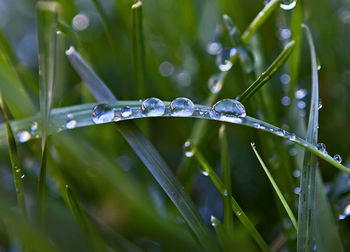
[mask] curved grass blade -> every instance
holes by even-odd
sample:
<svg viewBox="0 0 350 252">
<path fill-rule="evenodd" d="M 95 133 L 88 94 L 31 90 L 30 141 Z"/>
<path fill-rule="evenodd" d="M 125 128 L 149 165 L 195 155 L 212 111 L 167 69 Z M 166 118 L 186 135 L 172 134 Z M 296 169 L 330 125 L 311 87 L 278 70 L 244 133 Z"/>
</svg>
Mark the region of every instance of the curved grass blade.
<svg viewBox="0 0 350 252">
<path fill-rule="evenodd" d="M 143 26 L 142 7 L 143 1 L 139 0 L 134 4 L 133 4 L 131 8 L 132 14 L 132 45 L 133 49 L 132 53 L 133 59 L 133 66 L 135 82 L 135 89 L 137 97 L 143 97 L 145 94 L 145 50 L 144 45 Z"/>
<path fill-rule="evenodd" d="M 79 203 L 76 198 L 71 188 L 67 185 L 66 186 L 66 195 L 68 200 L 69 206 L 80 226 L 85 236 L 87 242 L 91 244 L 93 248 L 94 247 L 95 251 L 102 251 L 106 249 L 103 245 L 102 242 L 91 225 L 86 214 L 82 208 L 81 208 Z"/>
<path fill-rule="evenodd" d="M 224 226 L 226 230 L 227 234 L 232 235 L 233 233 L 233 219 L 231 207 L 232 188 L 231 187 L 231 174 L 229 164 L 228 149 L 227 142 L 227 138 L 224 124 L 222 124 L 219 129 L 219 138 L 221 149 L 221 157 L 222 173 L 222 177 L 225 189 L 224 192 L 223 196 L 224 214 Z"/>
<path fill-rule="evenodd" d="M 291 209 L 285 199 L 279 188 L 269 171 L 262 159 L 257 151 L 254 143 L 251 143 L 252 148 L 258 160 L 267 176 L 270 181 L 270 182 L 278 196 L 286 211 L 291 220 L 292 223 L 296 230 L 298 229 L 296 219 Z"/>
<path fill-rule="evenodd" d="M 243 211 L 237 202 L 231 194 L 231 207 L 234 213 L 257 243 L 262 250 L 263 251 L 270 251 L 268 246 L 262 237 L 256 229 L 250 220 Z M 206 160 L 199 150 L 194 147 L 192 148 L 195 157 L 201 165 L 203 167 L 201 173 L 205 172 L 211 180 L 217 189 L 224 198 L 227 190 L 223 182 L 218 177 L 213 169 Z"/>
<path fill-rule="evenodd" d="M 242 125 L 243 126 L 255 128 L 257 130 L 272 134 L 292 142 L 311 152 L 346 174 L 350 175 L 350 169 L 337 162 L 329 155 L 317 149 L 317 146 L 314 145 L 299 137 L 294 134 L 268 123 L 252 117 L 247 116 L 240 121 L 221 118 L 214 118 L 210 117 L 211 107 L 200 105 L 195 105 L 195 110 L 193 115 L 186 118 L 197 118 Z M 91 119 L 92 111 L 97 104 L 86 104 L 53 109 L 51 115 L 51 123 L 50 134 L 55 134 L 63 130 L 68 130 L 72 128 L 66 128 L 67 114 L 71 113 L 76 121 L 75 128 L 84 127 L 94 125 L 94 123 Z M 131 108 L 133 116 L 119 119 L 117 125 L 124 120 L 129 120 L 141 118 L 147 118 L 140 113 L 141 101 L 119 101 L 108 105 L 120 112 L 123 108 L 127 106 Z M 39 115 L 38 115 L 18 121 L 11 122 L 11 127 L 15 133 L 26 131 L 30 131 L 32 123 L 39 119 Z M 0 146 L 3 145 L 6 138 L 6 131 L 5 126 L 3 123 L 0 127 Z M 177 116 L 170 115 L 170 102 L 164 102 L 167 111 L 168 112 L 159 117 L 167 117 L 174 118 Z M 40 136 L 40 131 L 34 131 L 32 135 Z M 33 138 L 28 138 L 27 141 Z"/>
<path fill-rule="evenodd" d="M 274 74 L 279 70 L 286 61 L 293 50 L 295 45 L 295 41 L 292 41 L 287 44 L 283 50 L 279 55 L 267 69 L 259 76 L 257 80 L 252 83 L 243 93 L 243 94 L 239 96 L 238 100 L 243 103 L 255 94 L 267 81 L 271 79 Z"/>
<path fill-rule="evenodd" d="M 302 169 L 300 187 L 299 209 L 298 222 L 299 224 L 297 236 L 297 251 L 312 251 L 316 243 L 315 234 L 316 230 L 315 225 L 315 218 L 314 218 L 316 198 L 316 169 L 318 165 L 317 160 L 314 155 L 307 150 L 304 155 L 304 164 Z M 318 78 L 316 56 L 315 50 L 310 31 L 307 26 L 303 25 L 310 48 L 312 73 L 312 93 L 308 126 L 306 140 L 315 146 L 318 141 L 318 107 L 319 101 Z"/>
<path fill-rule="evenodd" d="M 205 248 L 216 250 L 216 246 L 212 240 L 211 235 L 194 204 L 188 196 L 166 163 L 152 144 L 144 135 L 134 123 L 130 122 L 121 122 L 115 125 L 122 135 L 150 172 L 178 209 L 183 216 L 201 244 Z M 86 83 L 93 94 L 100 102 L 108 101 L 109 100 L 116 101 L 116 98 L 102 81 L 97 76 L 93 71 L 79 55 L 78 53 L 69 49 L 66 53 L 72 64 L 79 74 L 82 73 L 81 77 Z"/>
<path fill-rule="evenodd" d="M 0 93 L 0 107 L 4 120 L 6 126 L 9 150 L 10 157 L 11 161 L 12 171 L 14 179 L 14 183 L 16 191 L 17 200 L 18 202 L 19 208 L 23 216 L 26 217 L 26 208 L 25 203 L 23 186 L 22 179 L 24 175 L 21 166 L 17 150 L 15 138 L 13 134 L 12 128 L 11 128 L 8 116 L 1 92 Z"/>
<path fill-rule="evenodd" d="M 36 6 L 37 20 L 38 47 L 39 63 L 40 100 L 41 122 L 42 155 L 39 175 L 38 186 L 37 209 L 37 221 L 42 224 L 44 219 L 46 190 L 46 164 L 48 143 L 47 138 L 49 127 L 50 113 L 53 96 L 53 89 L 56 71 L 56 53 L 57 33 L 56 33 L 58 21 L 58 10 L 59 8 L 58 3 L 54 2 L 39 1 Z"/>
</svg>

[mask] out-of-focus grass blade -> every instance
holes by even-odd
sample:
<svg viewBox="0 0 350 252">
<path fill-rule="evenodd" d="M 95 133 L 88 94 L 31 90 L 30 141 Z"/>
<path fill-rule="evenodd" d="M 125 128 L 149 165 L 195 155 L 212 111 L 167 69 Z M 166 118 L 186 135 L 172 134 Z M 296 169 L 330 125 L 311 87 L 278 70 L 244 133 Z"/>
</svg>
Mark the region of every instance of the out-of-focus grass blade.
<svg viewBox="0 0 350 252">
<path fill-rule="evenodd" d="M 298 216 L 298 224 L 299 222 L 297 237 L 297 251 L 312 251 L 315 245 L 316 246 L 315 232 L 318 232 L 315 226 L 315 216 L 316 190 L 316 171 L 318 164 L 317 160 L 314 155 L 307 151 L 305 151 L 304 159 L 304 163 L 301 176 L 299 205 Z M 318 141 L 318 116 L 319 118 L 318 109 L 319 101 L 318 78 L 316 55 L 314 45 L 312 40 L 311 33 L 306 25 L 303 25 L 310 48 L 312 73 L 312 93 L 308 126 L 306 140 L 315 146 Z"/>
<path fill-rule="evenodd" d="M 224 248 L 224 251 L 228 250 L 229 246 L 229 236 L 227 232 L 227 231 L 224 226 L 220 221 L 220 220 L 213 216 L 211 216 L 210 220 L 211 224 L 214 228 L 217 235 L 220 241 L 220 242 Z"/>
<path fill-rule="evenodd" d="M 8 142 L 10 158 L 11 160 L 12 170 L 16 192 L 18 204 L 20 209 L 23 216 L 26 217 L 26 210 L 24 197 L 24 193 L 22 179 L 24 175 L 20 162 L 17 150 L 15 139 L 10 125 L 8 116 L 1 92 L 0 93 L 0 108 L 6 125 Z"/>
<path fill-rule="evenodd" d="M 44 216 L 46 189 L 46 166 L 47 150 L 48 146 L 47 137 L 49 126 L 50 113 L 53 95 L 53 88 L 55 79 L 56 65 L 56 50 L 58 14 L 59 7 L 57 2 L 49 2 L 39 1 L 36 6 L 37 20 L 38 47 L 39 61 L 39 71 L 40 93 L 41 128 L 42 148 L 42 155 L 39 175 L 38 186 L 37 211 L 37 222 L 42 223 Z"/>
<path fill-rule="evenodd" d="M 7 57 L 8 55 L 8 60 L 9 60 L 12 66 L 16 66 L 18 62 L 17 58 L 11 46 L 6 38 L 4 33 L 2 29 L 0 29 L 0 45 L 1 51 L 6 52 Z"/>
<path fill-rule="evenodd" d="M 219 136 L 221 148 L 221 157 L 222 173 L 222 177 L 225 189 L 223 197 L 224 211 L 224 225 L 227 233 L 232 235 L 233 233 L 233 220 L 231 202 L 232 193 L 231 182 L 231 174 L 229 164 L 229 162 L 227 140 L 225 125 L 223 123 L 219 129 Z"/>
<path fill-rule="evenodd" d="M 174 175 L 168 167 L 166 163 L 152 144 L 137 127 L 133 122 L 117 122 L 116 126 L 120 132 L 147 168 L 172 201 L 183 216 L 201 244 L 204 248 L 216 250 L 216 246 L 213 241 L 210 233 L 194 204 L 179 183 Z M 93 71 L 84 61 L 77 52 L 71 53 L 68 51 L 67 55 L 73 66 L 79 74 L 82 73 L 81 77 L 86 83 L 95 97 L 100 102 L 112 99 L 116 101 L 117 99 L 99 78 L 93 78 L 97 76 Z"/>
<path fill-rule="evenodd" d="M 279 70 L 286 61 L 293 50 L 295 43 L 296 42 L 292 41 L 287 44 L 283 50 L 279 55 L 267 69 L 259 76 L 257 80 L 252 83 L 243 93 L 239 98 L 238 100 L 243 103 L 256 93 L 267 81 L 271 79 L 274 74 Z"/>
<path fill-rule="evenodd" d="M 297 230 L 297 222 L 295 217 L 291 209 L 285 199 L 279 188 L 269 171 L 265 164 L 260 156 L 257 151 L 254 143 L 251 143 L 252 148 L 258 160 L 265 172 L 273 187 L 277 194 L 287 213 L 290 218 L 292 223 L 296 230 Z"/>
<path fill-rule="evenodd" d="M 11 205 L 2 193 L 0 193 L 0 219 L 4 224 L 11 237 L 15 238 L 21 245 L 27 249 L 26 251 L 39 251 L 43 252 L 52 251 L 52 252 L 59 251 L 46 235 L 28 222 L 23 216 L 19 215 L 17 211 L 11 210 Z"/>
<path fill-rule="evenodd" d="M 135 86 L 134 86 L 136 93 L 137 97 L 143 97 L 145 93 L 145 50 L 144 46 L 143 25 L 142 7 L 143 1 L 139 0 L 134 4 L 133 4 L 131 8 L 132 14 L 132 44 L 133 52 L 132 50 L 133 60 L 133 66 L 135 82 Z"/>
<path fill-rule="evenodd" d="M 254 226 L 250 220 L 243 211 L 232 195 L 231 198 L 231 206 L 233 211 L 246 229 L 255 240 L 259 246 L 263 251 L 270 251 L 269 247 Z M 206 173 L 222 196 L 226 194 L 225 190 L 226 190 L 224 183 L 218 177 L 213 169 L 197 148 L 193 148 L 194 155 L 202 167 L 202 173 L 204 172 Z"/>
<path fill-rule="evenodd" d="M 66 194 L 68 201 L 70 207 L 83 232 L 86 237 L 87 242 L 91 244 L 95 249 L 95 251 L 102 251 L 106 249 L 103 245 L 101 239 L 97 235 L 95 231 L 92 227 L 85 212 L 83 211 L 72 190 L 67 184 L 66 187 Z"/>
</svg>

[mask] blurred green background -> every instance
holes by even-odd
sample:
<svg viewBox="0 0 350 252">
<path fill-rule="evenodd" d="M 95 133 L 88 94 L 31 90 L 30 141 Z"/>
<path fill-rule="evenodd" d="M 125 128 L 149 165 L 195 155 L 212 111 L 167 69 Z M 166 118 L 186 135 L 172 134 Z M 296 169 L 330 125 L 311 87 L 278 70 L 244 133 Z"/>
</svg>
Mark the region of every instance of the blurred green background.
<svg viewBox="0 0 350 252">
<path fill-rule="evenodd" d="M 228 33 L 222 21 L 222 14 L 228 14 L 236 24 L 239 31 L 243 32 L 264 5 L 263 0 L 176 0 L 143 0 L 143 27 L 145 51 L 145 87 L 143 91 L 137 89 L 133 72 L 132 51 L 131 0 L 101 0 L 111 31 L 112 48 L 104 28 L 103 21 L 90 0 L 60 0 L 60 20 L 74 29 L 82 45 L 78 45 L 62 33 L 58 34 L 57 55 L 57 71 L 53 107 L 59 107 L 92 102 L 96 102 L 66 58 L 65 51 L 73 44 L 113 92 L 121 100 L 138 100 L 153 96 L 168 101 L 181 96 L 187 97 L 202 105 L 210 92 L 207 87 L 208 79 L 219 71 L 215 63 L 215 47 L 232 48 Z M 63 177 L 75 193 L 83 208 L 89 214 L 93 227 L 110 250 L 187 251 L 198 250 L 192 234 L 181 216 L 126 142 L 111 123 L 64 131 L 52 137 L 48 165 L 48 191 L 46 221 L 43 233 L 47 240 L 63 251 L 83 251 L 92 249 L 59 192 L 57 177 Z M 320 96 L 322 100 L 320 115 L 319 140 L 327 145 L 327 150 L 331 155 L 340 154 L 345 165 L 349 168 L 350 138 L 349 130 L 350 116 L 350 0 L 309 0 L 304 2 L 304 22 L 310 26 L 321 68 L 319 72 Z M 260 142 L 255 130 L 235 125 L 227 125 L 230 165 L 232 176 L 232 193 L 268 243 L 273 245 L 283 232 L 284 219 L 280 217 L 278 203 L 271 186 L 250 148 L 250 142 L 256 142 L 259 150 L 264 151 L 264 143 Z M 7 40 L 11 49 L 4 50 L 8 57 L 12 57 L 15 69 L 39 112 L 39 92 L 35 0 L 0 0 L 0 24 L 2 41 Z M 135 120 L 176 174 L 184 161 L 183 144 L 190 135 L 195 119 L 165 118 Z M 251 40 L 250 47 L 254 55 L 258 74 L 274 60 L 291 36 L 289 25 L 293 10 L 287 11 L 278 8 Z M 350 180 L 325 162 L 319 161 L 323 177 L 346 252 L 350 249 L 348 237 L 350 229 L 349 218 L 338 218 L 350 201 Z M 29 220 L 35 216 L 36 186 L 40 162 L 40 139 L 17 145 L 25 174 L 23 180 Z M 222 198 L 208 178 L 196 172 L 193 183 L 186 188 L 209 227 L 211 214 L 222 220 Z M 272 78 L 264 89 L 269 92 L 272 98 L 269 102 L 277 114 L 279 127 L 288 128 L 288 115 L 292 107 L 284 98 L 289 95 L 288 70 L 286 65 Z M 302 45 L 299 76 L 297 86 L 303 94 L 297 99 L 299 120 L 307 121 L 311 83 L 309 51 L 304 39 Z M 5 203 L 0 208 L 11 209 L 16 206 L 16 200 L 7 143 L 0 143 L 0 191 Z M 213 168 L 220 170 L 220 153 L 218 139 L 219 122 L 211 122 L 199 147 Z M 218 99 L 235 97 L 243 92 L 247 86 L 241 67 L 237 63 L 229 73 Z M 239 222 L 235 219 L 235 246 L 242 251 L 260 251 Z M 0 222 L 0 251 L 16 251 L 21 249 L 16 238 L 2 225 L 8 214 L 4 212 Z M 284 147 L 289 156 L 288 160 L 293 168 L 299 156 L 294 146 L 277 139 Z M 295 194 L 299 184 L 298 173 L 294 172 L 293 181 Z M 281 157 L 264 155 L 265 160 L 268 164 Z M 283 244 L 280 251 L 288 251 L 287 245 Z M 286 160 L 281 159 L 279 165 L 283 166 Z M 199 165 L 195 162 L 191 162 L 193 168 Z"/>
</svg>

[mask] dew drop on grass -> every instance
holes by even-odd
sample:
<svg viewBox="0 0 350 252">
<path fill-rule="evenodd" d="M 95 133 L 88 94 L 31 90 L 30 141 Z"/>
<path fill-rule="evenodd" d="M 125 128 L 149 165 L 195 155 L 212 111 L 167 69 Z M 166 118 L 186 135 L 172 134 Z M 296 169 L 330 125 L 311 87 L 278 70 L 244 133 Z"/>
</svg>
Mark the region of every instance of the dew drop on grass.
<svg viewBox="0 0 350 252">
<path fill-rule="evenodd" d="M 207 45 L 207 50 L 208 54 L 213 55 L 217 55 L 221 52 L 222 48 L 222 47 L 221 43 L 217 42 L 212 42 Z"/>
<path fill-rule="evenodd" d="M 237 52 L 238 51 L 234 48 L 230 48 L 232 49 L 226 49 L 222 50 L 220 54 L 218 54 L 216 59 L 216 63 L 220 71 L 228 71 L 230 70 L 232 66 L 232 62 L 230 60 Z"/>
<path fill-rule="evenodd" d="M 285 106 L 289 106 L 291 102 L 290 97 L 288 96 L 283 96 L 281 100 L 282 105 Z"/>
<path fill-rule="evenodd" d="M 171 102 L 170 107 L 171 115 L 175 116 L 184 117 L 191 117 L 194 111 L 194 106 L 193 102 L 189 99 L 184 97 L 180 97 L 175 99 Z"/>
<path fill-rule="evenodd" d="M 342 159 L 340 155 L 339 154 L 335 154 L 337 155 L 334 155 L 333 159 L 339 163 L 343 162 L 342 161 Z"/>
<path fill-rule="evenodd" d="M 142 113 L 146 116 L 152 117 L 157 116 L 162 116 L 165 112 L 165 106 L 163 102 L 159 99 L 154 97 L 150 98 L 149 98 L 143 101 L 141 107 Z"/>
<path fill-rule="evenodd" d="M 27 142 L 29 139 L 30 141 L 31 135 L 28 131 L 19 131 L 17 134 L 19 142 L 22 143 Z"/>
<path fill-rule="evenodd" d="M 39 125 L 38 122 L 33 122 L 31 125 L 31 130 L 33 131 L 37 130 Z"/>
<path fill-rule="evenodd" d="M 297 170 L 297 169 L 293 171 L 293 177 L 295 178 L 299 178 L 301 174 L 300 170 Z"/>
<path fill-rule="evenodd" d="M 246 116 L 246 112 L 245 108 L 239 101 L 232 99 L 224 99 L 220 101 L 219 101 L 212 107 L 211 114 L 210 113 L 211 118 L 216 118 L 221 120 L 233 122 L 237 123 L 241 123 L 242 122 L 241 118 L 243 118 Z"/>
<path fill-rule="evenodd" d="M 228 190 L 226 188 L 223 192 L 224 197 L 225 196 L 228 196 Z"/>
<path fill-rule="evenodd" d="M 342 220 L 346 218 L 350 215 L 350 204 L 346 205 L 343 211 L 344 212 L 337 217 L 341 220 Z"/>
<path fill-rule="evenodd" d="M 65 127 L 68 129 L 72 129 L 76 127 L 77 123 L 77 121 L 72 119 L 73 120 L 68 120 L 66 123 Z"/>
<path fill-rule="evenodd" d="M 126 106 L 122 108 L 121 116 L 124 118 L 126 118 L 132 115 L 132 109 L 128 106 Z"/>
<path fill-rule="evenodd" d="M 327 154 L 326 147 L 327 146 L 323 143 L 318 143 L 317 145 L 317 149 L 322 152 L 326 154 Z"/>
<path fill-rule="evenodd" d="M 323 106 L 322 101 L 323 100 L 319 99 L 318 109 L 320 110 Z"/>
<path fill-rule="evenodd" d="M 223 82 L 221 78 L 221 74 L 219 73 L 218 73 L 211 76 L 208 82 L 208 88 L 211 92 L 211 93 L 215 94 L 219 92 L 222 88 Z"/>
<path fill-rule="evenodd" d="M 99 124 L 103 123 L 110 122 L 112 121 L 115 115 L 114 113 L 115 111 L 109 105 L 105 104 L 99 104 L 94 107 L 92 114 L 92 119 L 95 124 Z"/>
<path fill-rule="evenodd" d="M 295 187 L 294 189 L 294 193 L 297 195 L 301 194 L 300 193 L 300 187 Z"/>
<path fill-rule="evenodd" d="M 194 154 L 194 152 L 192 148 L 191 143 L 190 141 L 186 141 L 183 146 L 185 154 L 186 157 L 189 158 L 193 156 Z"/>
<path fill-rule="evenodd" d="M 216 216 L 215 218 L 212 214 L 210 218 L 211 225 L 215 227 L 217 225 L 217 221 Z"/>
<path fill-rule="evenodd" d="M 209 173 L 207 171 L 203 170 L 202 169 L 201 174 L 205 176 L 209 176 Z"/>
<path fill-rule="evenodd" d="M 281 5 L 280 3 L 280 8 L 282 8 L 284 10 L 289 10 L 293 9 L 296 5 L 296 0 L 282 0 Z"/>
<path fill-rule="evenodd" d="M 281 75 L 280 78 L 281 83 L 285 85 L 289 84 L 291 78 L 290 77 L 288 74 L 285 73 Z"/>
<path fill-rule="evenodd" d="M 303 89 L 300 89 L 296 91 L 295 94 L 295 98 L 299 100 L 305 98 L 307 94 L 307 90 Z"/>
</svg>

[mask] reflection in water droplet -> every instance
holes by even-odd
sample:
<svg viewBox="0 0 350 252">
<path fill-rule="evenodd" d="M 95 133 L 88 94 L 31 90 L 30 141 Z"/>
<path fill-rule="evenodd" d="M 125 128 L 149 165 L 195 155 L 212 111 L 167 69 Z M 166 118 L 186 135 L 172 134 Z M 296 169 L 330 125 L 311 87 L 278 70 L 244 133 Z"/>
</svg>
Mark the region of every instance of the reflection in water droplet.
<svg viewBox="0 0 350 252">
<path fill-rule="evenodd" d="M 230 70 L 232 66 L 232 61 L 231 63 L 230 58 L 234 56 L 237 52 L 238 51 L 234 48 L 230 48 L 232 49 L 226 49 L 222 50 L 220 54 L 219 53 L 216 59 L 216 63 L 220 71 L 228 71 Z"/>
<path fill-rule="evenodd" d="M 222 90 L 223 82 L 221 77 L 221 73 L 218 73 L 211 76 L 208 82 L 208 87 L 211 92 L 211 93 L 215 94 L 219 92 L 220 92 L 221 88 Z"/>
<path fill-rule="evenodd" d="M 342 159 L 340 155 L 339 154 L 335 154 L 337 155 L 334 155 L 333 159 L 339 163 L 343 162 L 342 161 Z"/>
<path fill-rule="evenodd" d="M 284 10 L 289 10 L 293 9 L 296 5 L 296 0 L 282 0 L 281 5 L 280 3 L 280 8 L 282 8 Z"/>
<path fill-rule="evenodd" d="M 194 154 L 194 152 L 192 148 L 191 143 L 190 141 L 186 141 L 183 146 L 185 154 L 185 156 L 189 158 L 193 156 Z"/>
<path fill-rule="evenodd" d="M 17 133 L 18 138 L 19 142 L 23 143 L 28 141 L 29 139 L 30 141 L 31 135 L 28 131 L 21 131 Z"/>
<path fill-rule="evenodd" d="M 246 112 L 245 108 L 239 101 L 231 99 L 224 99 L 222 100 L 217 102 L 212 108 L 211 115 L 210 113 L 211 118 L 214 118 L 228 121 L 237 123 L 241 123 L 242 122 L 241 118 L 243 118 L 246 116 Z"/>
<path fill-rule="evenodd" d="M 175 116 L 186 117 L 192 116 L 192 115 L 194 111 L 194 106 L 193 102 L 189 99 L 184 97 L 180 97 L 173 100 L 170 105 L 171 115 Z"/>
<path fill-rule="evenodd" d="M 69 120 L 65 123 L 67 124 L 65 125 L 67 129 L 72 129 L 76 127 L 77 123 L 77 121 L 75 120 Z"/>
<path fill-rule="evenodd" d="M 222 47 L 221 43 L 217 42 L 212 42 L 207 45 L 207 52 L 211 55 L 217 55 L 221 52 L 222 48 Z"/>
<path fill-rule="evenodd" d="M 114 114 L 114 109 L 112 109 L 109 105 L 105 104 L 99 104 L 94 107 L 92 114 L 92 119 L 95 124 L 99 124 L 103 123 L 110 122 L 112 121 L 115 115 Z"/>
<path fill-rule="evenodd" d="M 149 98 L 143 101 L 141 107 L 142 113 L 146 116 L 151 116 L 149 117 L 157 116 L 161 116 L 164 114 L 165 110 L 165 106 L 163 102 L 159 99 L 154 97 L 150 98 Z"/>
</svg>

